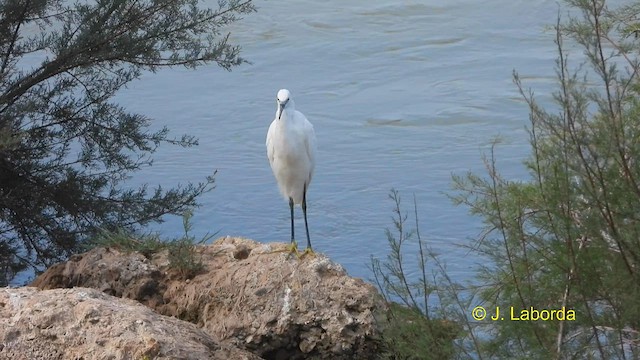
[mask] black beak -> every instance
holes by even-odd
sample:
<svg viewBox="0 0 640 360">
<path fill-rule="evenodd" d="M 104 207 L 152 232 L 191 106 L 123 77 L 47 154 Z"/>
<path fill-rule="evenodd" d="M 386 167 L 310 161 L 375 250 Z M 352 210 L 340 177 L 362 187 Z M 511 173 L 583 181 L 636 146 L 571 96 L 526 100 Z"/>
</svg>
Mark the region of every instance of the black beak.
<svg viewBox="0 0 640 360">
<path fill-rule="evenodd" d="M 281 117 L 285 107 L 288 102 L 288 100 L 284 101 L 286 102 L 280 103 L 280 102 L 278 103 L 279 109 L 279 114 L 278 119 L 279 121 Z"/>
</svg>

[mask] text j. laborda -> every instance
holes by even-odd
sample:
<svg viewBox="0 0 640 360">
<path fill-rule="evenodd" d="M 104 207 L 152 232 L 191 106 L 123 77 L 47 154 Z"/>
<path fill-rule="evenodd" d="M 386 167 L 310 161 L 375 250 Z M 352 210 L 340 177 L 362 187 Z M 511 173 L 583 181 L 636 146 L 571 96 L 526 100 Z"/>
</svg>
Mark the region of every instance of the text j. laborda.
<svg viewBox="0 0 640 360">
<path fill-rule="evenodd" d="M 513 306 L 505 307 L 496 306 L 495 309 L 491 308 L 493 312 L 492 314 L 488 314 L 486 309 L 482 306 L 478 306 L 473 309 L 472 314 L 473 318 L 478 321 L 488 319 L 495 321 L 509 320 L 514 321 L 547 321 L 551 320 L 568 321 L 574 321 L 576 317 L 575 310 L 564 307 L 556 309 L 538 309 L 531 307 L 522 309 Z"/>
</svg>

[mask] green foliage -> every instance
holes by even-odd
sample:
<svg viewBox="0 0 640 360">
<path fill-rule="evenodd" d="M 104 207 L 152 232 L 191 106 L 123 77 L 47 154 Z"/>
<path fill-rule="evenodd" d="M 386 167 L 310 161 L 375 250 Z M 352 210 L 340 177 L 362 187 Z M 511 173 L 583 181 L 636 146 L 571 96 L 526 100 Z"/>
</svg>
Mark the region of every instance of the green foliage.
<svg viewBox="0 0 640 360">
<path fill-rule="evenodd" d="M 201 245 L 212 239 L 217 233 L 211 234 L 207 234 L 198 240 L 190 234 L 192 227 L 191 223 L 192 211 L 187 211 L 183 217 L 183 221 L 184 235 L 180 238 L 169 242 L 168 247 L 168 254 L 171 268 L 175 269 L 185 278 L 191 278 L 204 269 L 204 267 L 197 250 L 197 245 Z"/>
<path fill-rule="evenodd" d="M 116 249 L 127 253 L 138 252 L 150 259 L 154 254 L 168 247 L 167 243 L 161 240 L 159 234 L 139 234 L 128 232 L 122 229 L 113 231 L 101 230 L 96 237 L 86 243 L 84 248 L 88 249 L 96 247 L 107 247 Z"/>
<path fill-rule="evenodd" d="M 178 238 L 166 240 L 161 239 L 158 234 L 137 234 L 128 232 L 122 229 L 111 231 L 102 230 L 97 236 L 86 244 L 86 248 L 101 247 L 108 247 L 117 249 L 126 252 L 138 252 L 149 258 L 158 253 L 166 250 L 169 261 L 169 268 L 177 271 L 180 276 L 186 279 L 192 278 L 204 269 L 198 250 L 198 246 L 206 243 L 212 239 L 216 234 L 206 234 L 200 239 L 195 238 L 191 233 L 192 228 L 191 219 L 193 214 L 191 210 L 187 210 L 183 215 L 183 221 L 184 235 Z"/>
<path fill-rule="evenodd" d="M 603 0 L 569 0 L 572 18 L 556 24 L 558 90 L 552 95 L 556 106 L 541 105 L 531 92 L 524 88 L 516 72 L 513 79 L 530 111 L 529 135 L 532 152 L 525 164 L 530 173 L 529 181 L 512 181 L 502 176 L 498 169 L 494 143 L 484 161 L 487 172 L 484 176 L 472 173 L 453 177 L 455 193 L 453 200 L 483 219 L 485 227 L 470 248 L 472 257 L 486 259 L 480 266 L 475 286 L 461 286 L 452 281 L 436 256 L 419 248 L 420 279 L 416 282 L 409 278 L 402 264 L 407 262 L 400 249 L 413 232 L 403 231 L 406 218 L 396 205 L 394 223 L 400 235 L 388 238 L 391 252 L 385 263 L 374 259 L 372 269 L 381 292 L 406 304 L 411 321 L 387 335 L 387 343 L 398 358 L 419 358 L 430 355 L 425 344 L 435 338 L 433 330 L 418 328 L 424 319 L 438 318 L 456 323 L 461 329 L 455 332 L 453 347 L 440 356 L 458 358 L 555 359 L 640 359 L 640 176 L 640 78 L 640 42 L 634 35 L 639 27 L 640 3 L 612 8 Z M 518 314 L 521 309 L 574 309 L 576 314 L 575 320 L 513 321 L 470 320 L 471 309 L 480 304 L 491 313 L 498 305 L 503 312 L 513 306 Z M 583 50 L 586 62 L 576 65 L 570 62 L 567 41 Z M 424 274 L 425 259 L 430 260 L 431 282 Z"/>
<path fill-rule="evenodd" d="M 636 19 L 640 13 L 638 4 L 611 10 L 603 0 L 567 1 L 580 15 L 556 26 L 558 90 L 553 96 L 558 109 L 547 110 L 538 103 L 532 93 L 524 89 L 517 73 L 514 80 L 530 110 L 529 130 L 532 154 L 526 163 L 532 180 L 525 183 L 504 179 L 498 171 L 493 150 L 486 160 L 487 178 L 472 174 L 454 179 L 457 203 L 466 205 L 484 220 L 486 227 L 476 245 L 479 252 L 490 260 L 480 271 L 480 282 L 493 285 L 478 293 L 487 308 L 513 306 L 519 309 L 558 309 L 564 307 L 576 310 L 576 321 L 506 321 L 489 324 L 484 329 L 493 335 L 482 345 L 487 355 L 505 358 L 640 358 L 640 274 L 638 270 L 640 265 L 640 170 L 636 160 L 640 158 L 640 109 L 638 99 L 639 42 L 628 38 L 629 19 Z M 583 48 L 586 61 L 572 72 L 565 44 L 566 39 Z"/>
<path fill-rule="evenodd" d="M 380 359 L 398 360 L 403 359 L 420 360 L 425 359 L 448 359 L 453 357 L 454 353 L 453 339 L 457 336 L 460 329 L 458 325 L 452 322 L 437 320 L 427 320 L 420 311 L 395 303 L 389 303 L 388 313 L 383 317 L 379 317 L 378 322 L 382 329 L 383 344 Z"/>
<path fill-rule="evenodd" d="M 452 302 L 446 290 L 438 291 L 433 284 L 431 271 L 427 269 L 427 261 L 431 259 L 439 266 L 439 262 L 420 235 L 417 206 L 414 198 L 415 229 L 407 229 L 408 214 L 402 210 L 400 194 L 395 190 L 391 190 L 389 197 L 394 202 L 393 215 L 394 232 L 387 228 L 386 233 L 390 251 L 385 261 L 372 257 L 370 267 L 374 276 L 374 280 L 388 305 L 387 312 L 377 318 L 382 330 L 383 351 L 380 359 L 445 359 L 452 358 L 454 351 L 453 340 L 460 335 L 462 328 L 457 322 L 450 320 L 456 316 L 456 312 L 446 313 L 439 310 L 437 315 L 432 313 L 429 299 L 435 293 L 440 304 Z M 406 244 L 417 244 L 418 250 L 418 264 L 420 273 L 417 279 L 410 279 L 407 274 L 404 255 Z M 448 278 L 448 284 L 453 284 Z"/>
<path fill-rule="evenodd" d="M 166 128 L 151 133 L 148 128 L 152 120 L 141 114 L 131 113 L 110 100 L 117 91 L 146 72 L 174 66 L 194 67 L 212 62 L 228 70 L 244 61 L 239 55 L 239 46 L 231 45 L 221 29 L 254 9 L 250 0 L 219 1 L 216 9 L 203 8 L 198 0 L 100 0 L 75 2 L 56 0 L 7 0 L 0 3 L 0 251 L 0 285 L 6 284 L 17 271 L 30 267 L 38 271 L 78 251 L 83 241 L 95 235 L 99 229 L 133 231 L 168 214 L 179 214 L 196 205 L 196 197 L 213 188 L 213 175 L 198 183 L 169 189 L 142 187 L 135 189 L 124 186 L 132 172 L 151 165 L 151 156 L 162 143 L 187 147 L 197 145 L 197 140 L 191 136 L 172 137 Z M 39 58 L 39 63 L 31 67 L 25 64 Z"/>
</svg>

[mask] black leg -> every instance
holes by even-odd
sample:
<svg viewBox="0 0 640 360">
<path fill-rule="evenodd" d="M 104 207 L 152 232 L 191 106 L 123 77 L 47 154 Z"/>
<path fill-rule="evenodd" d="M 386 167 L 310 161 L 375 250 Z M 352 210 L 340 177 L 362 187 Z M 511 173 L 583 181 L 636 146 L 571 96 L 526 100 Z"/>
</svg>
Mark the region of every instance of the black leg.
<svg viewBox="0 0 640 360">
<path fill-rule="evenodd" d="M 304 186 L 302 204 L 302 208 L 304 216 L 305 225 L 307 240 L 307 248 L 311 250 L 312 250 L 309 233 L 307 218 L 306 194 L 306 183 Z"/>
<path fill-rule="evenodd" d="M 291 219 L 291 243 L 293 243 L 295 242 L 294 231 L 294 203 L 292 198 L 289 198 L 289 202 Z"/>
</svg>

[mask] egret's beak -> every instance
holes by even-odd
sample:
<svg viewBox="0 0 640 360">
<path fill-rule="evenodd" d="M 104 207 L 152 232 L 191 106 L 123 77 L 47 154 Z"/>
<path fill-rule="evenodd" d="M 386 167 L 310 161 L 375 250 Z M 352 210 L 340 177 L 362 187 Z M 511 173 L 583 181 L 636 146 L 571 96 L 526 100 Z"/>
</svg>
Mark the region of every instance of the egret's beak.
<svg viewBox="0 0 640 360">
<path fill-rule="evenodd" d="M 288 99 L 283 102 L 278 102 L 278 119 L 280 119 L 285 107 L 289 100 Z"/>
</svg>

